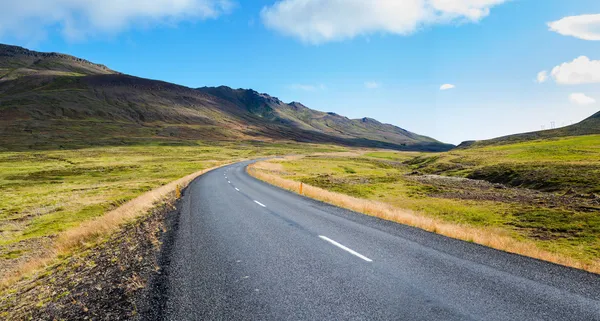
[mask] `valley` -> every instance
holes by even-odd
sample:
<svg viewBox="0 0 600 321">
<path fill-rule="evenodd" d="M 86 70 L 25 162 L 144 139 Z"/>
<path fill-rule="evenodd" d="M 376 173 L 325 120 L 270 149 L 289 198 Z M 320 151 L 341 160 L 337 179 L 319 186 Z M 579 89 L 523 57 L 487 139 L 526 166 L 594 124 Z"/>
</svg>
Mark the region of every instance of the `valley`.
<svg viewBox="0 0 600 321">
<path fill-rule="evenodd" d="M 352 119 L 332 112 L 316 111 L 299 102 L 286 103 L 273 96 L 250 89 L 236 89 L 225 86 L 195 88 L 123 74 L 108 67 L 69 55 L 39 52 L 0 43 L 0 317 L 12 319 L 103 317 L 128 320 L 143 312 L 159 320 L 166 315 L 186 318 L 188 305 L 174 300 L 172 284 L 184 289 L 189 280 L 207 280 L 209 297 L 195 288 L 188 291 L 205 300 L 204 313 L 251 313 L 257 288 L 266 284 L 278 295 L 260 297 L 262 308 L 274 302 L 292 311 L 299 307 L 277 300 L 303 290 L 304 283 L 290 279 L 290 289 L 271 283 L 260 257 L 273 259 L 283 280 L 289 267 L 302 278 L 320 273 L 327 290 L 311 297 L 319 308 L 314 315 L 327 315 L 326 297 L 339 290 L 334 275 L 326 274 L 342 262 L 366 274 L 376 271 L 349 260 L 347 253 L 370 263 L 386 275 L 398 273 L 399 257 L 422 265 L 407 265 L 405 270 L 429 288 L 437 288 L 428 281 L 434 275 L 450 278 L 459 289 L 472 286 L 467 279 L 436 272 L 437 267 L 449 264 L 459 272 L 474 261 L 470 277 L 481 278 L 481 292 L 493 299 L 494 272 L 509 273 L 503 295 L 518 287 L 520 278 L 529 278 L 540 294 L 548 285 L 570 300 L 559 303 L 570 309 L 576 304 L 572 292 L 584 291 L 586 306 L 591 306 L 600 265 L 600 118 L 599 112 L 579 123 L 558 129 L 513 135 L 484 141 L 468 141 L 456 146 L 367 117 Z M 228 262 L 240 247 L 257 254 L 245 259 L 253 265 L 243 269 L 242 281 L 256 274 L 259 285 L 241 294 L 224 293 L 223 286 L 238 271 L 214 276 L 212 271 L 224 271 L 243 261 Z M 525 302 L 549 309 L 566 318 L 570 316 L 553 301 L 520 293 L 522 300 L 500 307 L 506 316 L 517 310 L 520 316 L 531 316 Z M 238 311 L 214 310 L 222 303 L 209 303 L 223 296 L 233 298 L 246 298 L 231 303 Z M 465 316 L 451 305 L 473 303 L 463 297 L 455 302 L 438 297 L 458 320 Z M 318 233 L 328 232 L 361 248 L 369 257 Z M 389 317 L 396 313 L 394 304 L 371 311 Z M 375 291 L 382 301 L 396 299 L 397 292 Z M 415 307 L 430 300 L 429 295 L 415 292 Z M 556 284 L 543 273 L 550 270 L 565 277 Z M 323 264 L 323 270 L 304 263 L 303 255 Z M 310 198 L 303 198 L 259 181 L 256 178 Z M 387 286 L 384 276 L 373 274 L 381 289 Z M 488 259 L 497 263 L 489 270 L 483 267 Z M 326 243 L 346 252 L 321 248 Z M 368 292 L 366 282 L 355 293 Z M 593 315 L 593 311 L 578 311 L 579 315 Z M 469 308 L 478 313 L 482 303 Z M 430 276 L 419 279 L 421 270 Z M 205 244 L 213 246 L 197 252 Z"/>
</svg>

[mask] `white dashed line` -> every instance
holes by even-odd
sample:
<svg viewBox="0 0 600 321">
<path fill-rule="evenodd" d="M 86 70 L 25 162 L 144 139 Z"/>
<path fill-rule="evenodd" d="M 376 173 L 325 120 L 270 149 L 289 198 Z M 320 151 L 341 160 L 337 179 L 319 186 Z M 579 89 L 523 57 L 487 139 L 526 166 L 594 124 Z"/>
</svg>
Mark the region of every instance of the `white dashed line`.
<svg viewBox="0 0 600 321">
<path fill-rule="evenodd" d="M 255 203 L 263 207 L 267 207 L 265 205 L 255 200 L 254 201 Z"/>
<path fill-rule="evenodd" d="M 239 192 L 240 190 L 237 188 L 234 189 Z"/>
<path fill-rule="evenodd" d="M 339 243 L 324 236 L 320 235 L 319 237 L 324 240 L 348 252 L 368 262 L 372 262 L 372 260 L 365 256 Z"/>
</svg>

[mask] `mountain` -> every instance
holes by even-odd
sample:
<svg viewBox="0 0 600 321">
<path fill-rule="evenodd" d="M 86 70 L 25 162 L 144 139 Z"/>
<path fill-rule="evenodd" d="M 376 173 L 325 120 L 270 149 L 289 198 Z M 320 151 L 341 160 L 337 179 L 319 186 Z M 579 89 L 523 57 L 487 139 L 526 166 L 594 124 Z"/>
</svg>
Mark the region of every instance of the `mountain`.
<svg viewBox="0 0 600 321">
<path fill-rule="evenodd" d="M 119 73 L 104 66 L 71 56 L 55 53 L 41 53 L 14 46 L 0 45 L 0 150 L 17 150 L 71 148 L 94 146 L 161 143 L 166 144 L 194 144 L 198 141 L 289 141 L 338 144 L 352 146 L 431 151 L 448 150 L 453 146 L 369 118 L 351 119 L 331 113 L 316 111 L 296 102 L 287 104 L 274 97 L 247 89 L 233 89 L 225 86 L 194 89 L 161 81 L 140 78 Z"/>
<path fill-rule="evenodd" d="M 549 139 L 561 137 L 589 135 L 600 134 L 600 112 L 598 112 L 588 118 L 576 124 L 554 129 L 504 136 L 488 140 L 478 141 L 469 141 L 461 143 L 457 148 L 481 147 L 482 146 L 508 144 L 535 140 L 544 139 Z"/>
<path fill-rule="evenodd" d="M 197 88 L 202 92 L 225 100 L 242 109 L 269 121 L 305 131 L 324 134 L 331 137 L 337 137 L 346 141 L 358 143 L 362 141 L 367 144 L 373 144 L 391 148 L 408 149 L 438 150 L 447 148 L 450 146 L 442 144 L 438 141 L 428 137 L 419 135 L 389 124 L 384 124 L 371 118 L 351 119 L 337 114 L 318 111 L 309 108 L 298 102 L 285 103 L 277 98 L 251 90 L 239 89 L 235 90 L 224 86 L 219 87 L 209 87 Z"/>
</svg>

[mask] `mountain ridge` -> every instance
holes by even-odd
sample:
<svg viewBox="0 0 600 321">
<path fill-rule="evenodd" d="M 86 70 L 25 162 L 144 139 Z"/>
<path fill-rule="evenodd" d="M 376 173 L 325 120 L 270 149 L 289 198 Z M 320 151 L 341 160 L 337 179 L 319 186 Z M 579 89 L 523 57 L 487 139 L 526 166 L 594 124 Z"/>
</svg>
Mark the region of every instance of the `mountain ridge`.
<svg viewBox="0 0 600 321">
<path fill-rule="evenodd" d="M 316 129 L 330 134 L 337 133 L 345 137 L 366 137 L 372 139 L 393 139 L 401 144 L 410 144 L 418 141 L 432 143 L 438 142 L 429 137 L 416 134 L 396 126 L 379 122 L 373 118 L 365 117 L 357 119 L 352 119 L 335 113 L 313 110 L 298 102 L 284 103 L 278 98 L 249 89 L 233 89 L 225 86 L 217 87 L 202 87 L 197 89 L 229 101 L 235 104 L 250 107 L 250 111 L 258 113 L 261 117 L 266 117 L 306 129 Z"/>
<path fill-rule="evenodd" d="M 59 75 L 63 74 L 67 75 L 71 73 L 84 75 L 103 74 L 115 74 L 118 73 L 101 64 L 93 63 L 87 60 L 66 54 L 51 52 L 39 52 L 30 50 L 22 47 L 3 44 L 0 44 L 0 80 L 7 78 L 11 79 L 21 76 L 34 74 L 36 70 L 39 73 Z M 12 78 L 8 78 L 11 73 L 15 73 Z M 7 71 L 11 71 L 8 73 L 3 73 Z"/>
<path fill-rule="evenodd" d="M 276 97 L 249 89 L 233 89 L 228 86 L 191 88 L 158 80 L 147 79 L 119 73 L 105 66 L 72 56 L 53 53 L 41 53 L 14 46 L 0 45 L 0 139 L 0 148 L 11 150 L 46 148 L 62 148 L 158 141 L 173 144 L 192 144 L 196 141 L 244 140 L 328 143 L 352 146 L 431 151 L 447 150 L 454 146 L 388 124 L 383 124 L 367 117 L 353 120 L 340 115 L 313 110 L 298 102 L 287 104 Z"/>
</svg>

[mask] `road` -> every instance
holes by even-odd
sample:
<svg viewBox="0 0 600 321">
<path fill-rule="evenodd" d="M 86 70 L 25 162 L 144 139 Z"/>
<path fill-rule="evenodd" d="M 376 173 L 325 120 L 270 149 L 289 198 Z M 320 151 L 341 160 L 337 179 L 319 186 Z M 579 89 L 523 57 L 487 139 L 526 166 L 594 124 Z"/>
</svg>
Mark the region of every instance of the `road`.
<svg viewBox="0 0 600 321">
<path fill-rule="evenodd" d="M 185 190 L 175 228 L 164 255 L 161 280 L 155 288 L 151 311 L 143 318 L 169 320 L 586 320 L 600 320 L 600 276 L 455 240 L 406 226 L 359 214 L 299 196 L 256 180 L 244 171 L 249 162 L 243 162 L 212 171 L 198 178 Z"/>
</svg>

